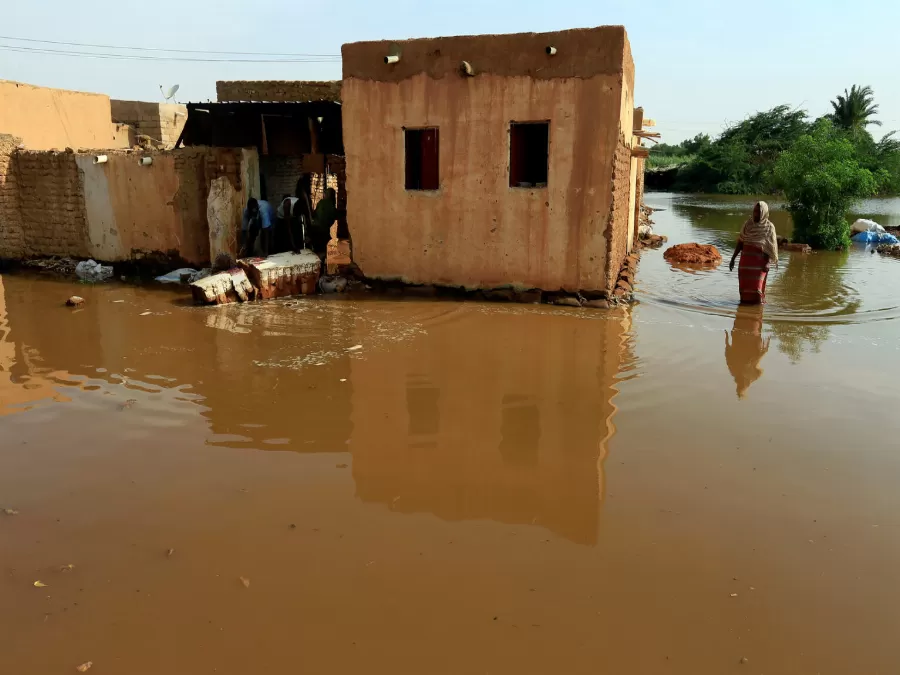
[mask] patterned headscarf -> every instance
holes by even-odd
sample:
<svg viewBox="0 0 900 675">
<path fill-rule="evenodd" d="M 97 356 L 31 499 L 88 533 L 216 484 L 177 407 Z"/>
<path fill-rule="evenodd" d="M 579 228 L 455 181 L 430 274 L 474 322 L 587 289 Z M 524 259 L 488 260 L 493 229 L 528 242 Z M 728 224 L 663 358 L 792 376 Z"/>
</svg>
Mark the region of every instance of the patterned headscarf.
<svg viewBox="0 0 900 675">
<path fill-rule="evenodd" d="M 778 261 L 778 247 L 775 226 L 769 219 L 769 205 L 761 200 L 757 205 L 760 211 L 760 217 L 758 222 L 754 220 L 753 215 L 744 223 L 739 238 L 739 242 L 759 247 L 777 267 Z"/>
</svg>

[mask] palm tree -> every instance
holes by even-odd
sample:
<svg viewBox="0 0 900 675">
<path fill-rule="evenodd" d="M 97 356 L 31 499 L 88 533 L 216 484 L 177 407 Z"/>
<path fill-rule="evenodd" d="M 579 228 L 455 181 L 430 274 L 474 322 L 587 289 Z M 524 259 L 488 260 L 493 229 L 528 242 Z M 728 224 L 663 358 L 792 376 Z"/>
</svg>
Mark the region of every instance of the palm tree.
<svg viewBox="0 0 900 675">
<path fill-rule="evenodd" d="M 878 113 L 879 107 L 874 101 L 874 92 L 870 86 L 860 87 L 854 84 L 849 91 L 845 89 L 844 95 L 838 95 L 836 100 L 831 102 L 834 111 L 830 117 L 835 125 L 849 131 L 857 131 L 864 130 L 869 125 L 881 126 L 881 122 L 872 118 Z"/>
</svg>

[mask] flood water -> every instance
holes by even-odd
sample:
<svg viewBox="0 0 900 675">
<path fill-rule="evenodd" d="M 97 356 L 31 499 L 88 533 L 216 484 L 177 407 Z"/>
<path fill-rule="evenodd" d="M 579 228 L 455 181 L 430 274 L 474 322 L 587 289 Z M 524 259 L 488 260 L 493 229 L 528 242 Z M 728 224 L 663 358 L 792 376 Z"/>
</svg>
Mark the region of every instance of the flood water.
<svg viewBox="0 0 900 675">
<path fill-rule="evenodd" d="M 608 311 L 419 300 L 320 298 L 196 309 L 173 291 L 112 284 L 93 287 L 26 276 L 0 276 L 0 510 L 0 559 L 0 674 L 68 673 L 91 660 L 91 674 L 226 673 L 676 673 L 854 674 L 899 672 L 893 639 L 900 629 L 900 470 L 897 373 L 900 354 L 900 262 L 857 249 L 846 253 L 784 254 L 763 313 L 737 309 L 737 272 L 673 270 L 656 250 L 641 257 L 635 307 Z M 678 242 L 715 243 L 728 258 L 751 201 L 649 194 L 657 231 Z M 884 224 L 900 222 L 900 202 L 866 202 L 861 210 Z M 61 306 L 73 292 L 87 298 L 82 310 Z M 774 211 L 779 234 L 787 234 L 788 218 Z"/>
</svg>

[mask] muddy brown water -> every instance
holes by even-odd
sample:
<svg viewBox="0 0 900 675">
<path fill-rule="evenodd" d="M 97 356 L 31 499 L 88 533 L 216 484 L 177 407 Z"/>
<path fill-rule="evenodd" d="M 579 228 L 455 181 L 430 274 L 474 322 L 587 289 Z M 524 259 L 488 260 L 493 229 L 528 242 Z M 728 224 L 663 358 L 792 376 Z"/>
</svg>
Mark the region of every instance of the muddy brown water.
<svg viewBox="0 0 900 675">
<path fill-rule="evenodd" d="M 639 269 L 636 307 L 611 311 L 413 300 L 309 299 L 216 308 L 190 308 L 175 291 L 110 284 L 95 287 L 25 276 L 0 276 L 0 506 L 19 513 L 0 516 L 0 674 L 68 673 L 91 660 L 91 673 L 677 673 L 896 673 L 894 637 L 900 630 L 900 456 L 897 451 L 900 263 L 858 249 L 842 254 L 784 255 L 763 313 L 738 309 L 735 273 L 673 270 L 658 251 L 645 252 Z M 657 230 L 677 242 L 716 243 L 727 255 L 750 202 L 650 194 Z M 887 224 L 900 219 L 898 202 L 864 203 L 864 212 Z M 83 309 L 64 308 L 61 302 L 76 291 L 88 300 Z"/>
</svg>

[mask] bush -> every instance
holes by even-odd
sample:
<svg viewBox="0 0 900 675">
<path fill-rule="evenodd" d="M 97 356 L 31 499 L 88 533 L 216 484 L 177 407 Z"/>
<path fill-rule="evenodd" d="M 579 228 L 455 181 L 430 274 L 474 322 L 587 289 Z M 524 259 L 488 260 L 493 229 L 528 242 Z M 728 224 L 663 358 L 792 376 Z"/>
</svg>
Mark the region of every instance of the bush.
<svg viewBox="0 0 900 675">
<path fill-rule="evenodd" d="M 850 245 L 850 229 L 845 217 L 853 203 L 862 198 L 874 195 L 889 176 L 881 169 L 876 174 L 860 165 L 853 142 L 835 129 L 831 122 L 823 119 L 818 121 L 810 133 L 801 136 L 791 148 L 781 154 L 775 165 L 773 173 L 774 184 L 783 191 L 794 222 L 794 239 L 819 249 L 839 249 Z"/>
</svg>

